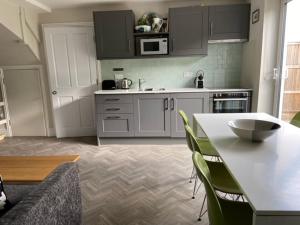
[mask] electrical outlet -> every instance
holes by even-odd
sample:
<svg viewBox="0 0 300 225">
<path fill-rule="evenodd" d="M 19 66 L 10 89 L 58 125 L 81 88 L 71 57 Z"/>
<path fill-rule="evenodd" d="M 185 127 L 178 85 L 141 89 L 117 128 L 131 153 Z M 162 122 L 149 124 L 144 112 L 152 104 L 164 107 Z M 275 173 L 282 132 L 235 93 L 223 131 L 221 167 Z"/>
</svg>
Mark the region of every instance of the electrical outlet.
<svg viewBox="0 0 300 225">
<path fill-rule="evenodd" d="M 189 78 L 194 77 L 194 73 L 189 71 L 185 72 L 183 74 L 184 79 L 185 78 Z"/>
<path fill-rule="evenodd" d="M 116 74 L 114 75 L 115 79 L 116 80 L 120 80 L 124 78 L 124 75 L 122 74 Z"/>
</svg>

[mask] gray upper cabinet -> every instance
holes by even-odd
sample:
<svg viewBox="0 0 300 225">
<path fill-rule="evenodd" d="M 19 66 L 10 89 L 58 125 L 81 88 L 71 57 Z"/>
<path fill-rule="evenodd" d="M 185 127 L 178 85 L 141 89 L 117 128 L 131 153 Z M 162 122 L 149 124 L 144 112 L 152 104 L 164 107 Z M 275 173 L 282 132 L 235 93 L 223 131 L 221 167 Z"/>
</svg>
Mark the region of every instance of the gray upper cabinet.
<svg viewBox="0 0 300 225">
<path fill-rule="evenodd" d="M 134 15 L 132 10 L 125 10 L 121 11 L 116 11 L 94 12 L 95 35 L 96 37 L 97 59 L 121 58 L 129 58 L 134 56 L 134 39 L 133 35 L 134 23 Z"/>
<path fill-rule="evenodd" d="M 183 110 L 187 115 L 190 121 L 192 127 L 193 118 L 193 114 L 196 113 L 209 113 L 209 93 L 180 93 L 178 94 L 172 94 L 170 97 L 171 120 L 171 136 L 174 137 L 185 137 L 185 132 L 182 119 L 179 114 L 179 110 Z"/>
<path fill-rule="evenodd" d="M 169 94 L 142 94 L 134 96 L 134 112 L 135 136 L 144 137 L 157 137 L 170 136 L 170 121 L 169 98 Z"/>
<path fill-rule="evenodd" d="M 175 8 L 169 9 L 169 42 L 170 40 L 169 49 L 170 55 L 174 56 L 197 55 L 207 55 L 208 37 L 208 7 L 194 6 L 193 7 Z"/>
<path fill-rule="evenodd" d="M 233 5 L 211 6 L 209 8 L 209 38 L 210 42 L 222 40 L 244 40 L 242 41 L 248 40 L 249 35 L 250 9 L 250 4 L 241 4 L 239 5 Z"/>
</svg>

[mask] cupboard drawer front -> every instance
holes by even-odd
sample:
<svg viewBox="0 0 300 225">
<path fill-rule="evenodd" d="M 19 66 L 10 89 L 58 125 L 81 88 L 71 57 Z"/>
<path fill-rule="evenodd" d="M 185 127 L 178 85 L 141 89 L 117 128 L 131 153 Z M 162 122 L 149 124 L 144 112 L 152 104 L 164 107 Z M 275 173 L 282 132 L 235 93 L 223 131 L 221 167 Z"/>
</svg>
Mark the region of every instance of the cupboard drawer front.
<svg viewBox="0 0 300 225">
<path fill-rule="evenodd" d="M 134 135 L 133 124 L 133 114 L 99 114 L 97 120 L 98 118 L 98 135 L 101 137 L 129 137 Z"/>
<path fill-rule="evenodd" d="M 102 103 L 106 104 L 121 103 L 131 103 L 133 102 L 133 98 L 132 95 L 97 95 L 96 98 L 96 102 L 97 104 Z"/>
<path fill-rule="evenodd" d="M 112 114 L 119 113 L 125 113 L 129 114 L 133 113 L 133 104 L 97 104 L 97 113 L 108 113 Z"/>
</svg>

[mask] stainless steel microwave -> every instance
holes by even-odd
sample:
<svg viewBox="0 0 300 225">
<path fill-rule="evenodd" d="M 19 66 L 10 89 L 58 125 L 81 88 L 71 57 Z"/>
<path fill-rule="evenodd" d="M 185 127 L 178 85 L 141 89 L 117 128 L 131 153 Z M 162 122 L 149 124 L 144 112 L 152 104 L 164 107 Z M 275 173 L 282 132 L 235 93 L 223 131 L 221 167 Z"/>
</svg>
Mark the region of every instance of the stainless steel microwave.
<svg viewBox="0 0 300 225">
<path fill-rule="evenodd" d="M 148 39 L 141 38 L 140 41 L 140 55 L 164 55 L 168 54 L 168 38 L 146 38 Z"/>
</svg>

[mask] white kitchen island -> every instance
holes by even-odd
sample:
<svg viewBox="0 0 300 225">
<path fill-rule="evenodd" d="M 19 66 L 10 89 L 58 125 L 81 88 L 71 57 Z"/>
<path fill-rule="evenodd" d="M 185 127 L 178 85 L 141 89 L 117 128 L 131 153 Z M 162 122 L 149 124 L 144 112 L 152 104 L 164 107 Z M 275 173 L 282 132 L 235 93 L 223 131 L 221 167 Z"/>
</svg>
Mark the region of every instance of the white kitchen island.
<svg viewBox="0 0 300 225">
<path fill-rule="evenodd" d="M 194 129 L 196 133 L 200 126 L 216 149 L 228 169 L 244 193 L 253 210 L 253 225 L 300 225 L 300 129 L 294 126 L 263 113 L 246 113 L 244 114 L 193 114 Z M 278 123 L 282 126 L 275 135 L 260 143 L 255 143 L 240 139 L 233 133 L 228 125 L 228 121 L 236 119 L 259 119 L 273 121 Z"/>
</svg>

